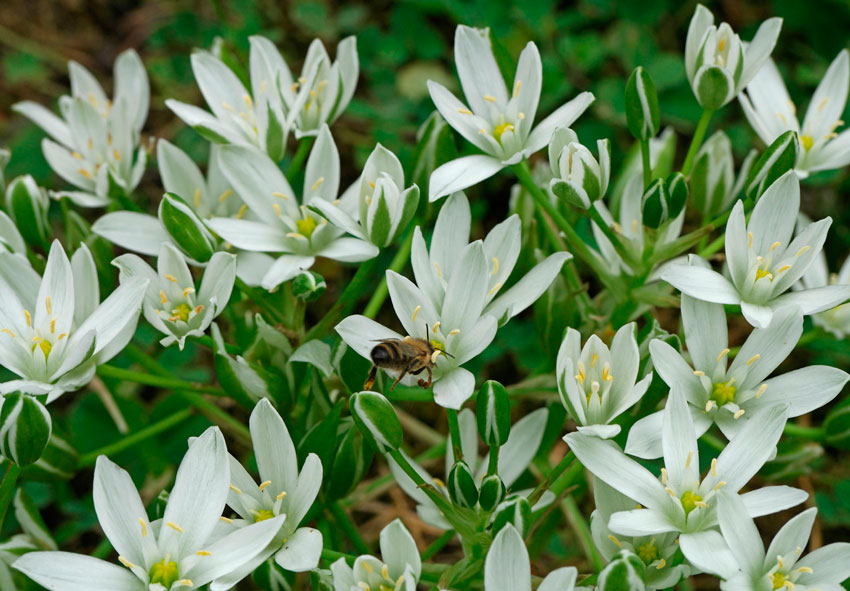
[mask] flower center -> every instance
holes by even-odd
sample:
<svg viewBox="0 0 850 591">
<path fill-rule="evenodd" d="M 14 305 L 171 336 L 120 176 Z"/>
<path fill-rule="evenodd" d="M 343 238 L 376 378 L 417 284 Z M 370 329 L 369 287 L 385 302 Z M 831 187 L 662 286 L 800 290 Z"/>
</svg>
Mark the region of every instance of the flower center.
<svg viewBox="0 0 850 591">
<path fill-rule="evenodd" d="M 778 571 L 769 576 L 771 577 L 774 591 L 781 589 L 787 586 L 789 583 L 785 574 Z"/>
<path fill-rule="evenodd" d="M 311 217 L 306 217 L 308 218 L 301 219 L 296 222 L 296 226 L 299 233 L 309 239 L 314 231 L 318 225 L 315 219 Z"/>
<path fill-rule="evenodd" d="M 186 323 L 192 310 L 189 305 L 185 303 L 178 304 L 171 312 L 172 314 L 171 321 L 181 320 Z"/>
<path fill-rule="evenodd" d="M 728 380 L 730 381 L 713 384 L 711 396 L 710 398 L 720 407 L 735 400 L 736 388 L 733 384 L 733 380 Z"/>
<path fill-rule="evenodd" d="M 274 512 L 268 509 L 263 509 L 255 512 L 255 523 L 263 521 L 274 518 Z"/>
<path fill-rule="evenodd" d="M 642 545 L 635 547 L 635 553 L 646 565 L 650 565 L 654 561 L 658 560 L 659 556 L 659 552 L 657 547 L 654 543 L 654 541 L 650 541 Z"/>
<path fill-rule="evenodd" d="M 809 135 L 801 135 L 800 138 L 802 145 L 806 151 L 809 151 L 812 147 L 814 143 L 814 139 Z"/>
<path fill-rule="evenodd" d="M 702 499 L 702 497 L 693 491 L 686 491 L 681 498 L 682 506 L 684 510 L 686 515 L 687 515 L 697 507 L 700 506 L 704 506 Z"/>
<path fill-rule="evenodd" d="M 32 347 L 33 353 L 37 347 L 41 349 L 46 359 L 48 358 L 50 353 L 52 349 L 52 343 L 49 341 L 40 337 L 35 337 L 35 341 Z"/>
<path fill-rule="evenodd" d="M 170 589 L 172 585 L 179 579 L 178 566 L 176 562 L 163 559 L 162 561 L 154 564 L 149 571 L 150 583 L 163 585 L 166 589 Z"/>
<path fill-rule="evenodd" d="M 514 125 L 509 123 L 502 123 L 495 126 L 493 132 L 493 137 L 497 140 L 495 141 L 501 142 L 501 137 L 505 132 L 514 130 Z"/>
</svg>

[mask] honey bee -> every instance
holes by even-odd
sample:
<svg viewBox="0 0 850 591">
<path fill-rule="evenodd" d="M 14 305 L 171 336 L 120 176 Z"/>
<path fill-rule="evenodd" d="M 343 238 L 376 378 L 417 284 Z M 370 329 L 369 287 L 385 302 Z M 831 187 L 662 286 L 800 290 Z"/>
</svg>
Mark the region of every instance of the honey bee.
<svg viewBox="0 0 850 591">
<path fill-rule="evenodd" d="M 435 347 L 429 339 L 407 336 L 402 339 L 395 338 L 379 340 L 377 345 L 370 351 L 370 357 L 373 364 L 364 386 L 364 390 L 371 390 L 375 380 L 378 368 L 397 371 L 399 372 L 391 387 L 392 391 L 403 377 L 408 374 L 417 375 L 423 371 L 427 371 L 427 381 L 421 378 L 417 381 L 420 387 L 429 388 L 432 382 L 432 371 L 436 364 L 436 360 L 439 355 L 454 357 L 442 349 Z M 426 324 L 426 338 L 428 334 L 428 328 Z"/>
</svg>

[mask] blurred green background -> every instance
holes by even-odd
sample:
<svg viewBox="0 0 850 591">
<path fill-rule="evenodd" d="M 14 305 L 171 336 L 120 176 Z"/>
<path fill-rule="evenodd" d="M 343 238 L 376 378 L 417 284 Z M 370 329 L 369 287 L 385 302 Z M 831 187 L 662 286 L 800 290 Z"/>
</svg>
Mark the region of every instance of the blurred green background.
<svg viewBox="0 0 850 591">
<path fill-rule="evenodd" d="M 632 143 L 624 124 L 623 91 L 627 76 L 636 65 L 643 65 L 656 81 L 662 110 L 662 122 L 688 137 L 700 113 L 687 83 L 682 58 L 686 30 L 695 3 L 670 0 L 617 1 L 586 0 L 570 4 L 551 1 L 447 0 L 413 0 L 402 2 L 259 1 L 3 0 L 0 4 L 0 144 L 13 150 L 7 178 L 28 172 L 47 188 L 63 187 L 62 181 L 53 176 L 39 150 L 43 132 L 10 110 L 15 101 L 27 99 L 55 108 L 57 97 L 68 90 L 67 61 L 72 58 L 87 66 L 110 91 L 112 62 L 121 49 L 135 47 L 148 68 L 153 96 L 145 134 L 173 140 L 201 163 L 207 156 L 206 142 L 180 122 L 163 104 L 169 97 L 204 106 L 190 69 L 189 56 L 193 48 L 209 48 L 217 36 L 246 63 L 249 35 L 262 34 L 273 40 L 296 72 L 312 38 L 321 38 L 333 56 L 336 43 L 346 35 L 357 34 L 361 74 L 355 99 L 332 131 L 342 153 L 344 181 L 351 182 L 376 142 L 381 142 L 407 163 L 413 150 L 416 130 L 433 109 L 424 84 L 429 77 L 458 90 L 451 56 L 454 28 L 459 23 L 490 28 L 500 47 L 514 60 L 528 40 L 539 44 L 544 70 L 540 115 L 546 114 L 582 90 L 594 91 L 597 101 L 574 126 L 585 145 L 601 137 L 611 137 L 615 169 Z M 773 14 L 784 18 L 783 30 L 774 55 L 801 113 L 832 58 L 850 43 L 850 2 L 843 0 L 748 2 L 727 0 L 707 3 L 719 21 L 726 19 L 745 41 L 751 39 L 760 22 Z M 839 451 L 829 448 L 824 456 L 803 460 L 794 475 L 797 485 L 815 491 L 828 540 L 847 539 L 850 528 L 850 462 Z M 90 500 L 91 472 L 85 470 L 66 486 L 27 484 L 40 506 L 49 506 L 47 520 L 58 527 L 57 540 L 83 551 L 91 550 L 101 539 L 90 531 L 95 522 Z M 835 219 L 826 247 L 831 269 L 835 270 L 850 251 L 850 209 L 843 206 L 850 193 L 847 170 L 816 175 L 805 182 L 803 208 L 814 218 L 830 215 Z M 168 484 L 189 435 L 197 435 L 207 422 L 196 416 L 144 448 L 113 458 L 139 476 L 149 495 Z M 93 392 L 64 397 L 62 427 L 83 453 L 120 438 Z M 506 217 L 509 186 L 507 175 L 500 175 L 469 191 L 477 217 L 487 226 Z M 752 145 L 763 148 L 748 126 L 736 101 L 713 118 L 709 132 L 723 128 L 734 142 L 738 164 Z M 168 414 L 179 402 L 159 398 L 152 415 L 142 406 L 154 401 L 142 391 L 128 386 L 119 402 L 132 430 Z M 850 368 L 850 344 L 825 338 L 795 352 L 791 368 L 818 362 Z M 515 351 L 517 367 L 533 363 L 536 344 L 533 323 L 527 318 L 502 330 L 495 346 Z M 199 352 L 190 346 L 184 354 L 168 348 L 161 361 L 188 380 L 212 381 L 210 365 L 196 363 Z M 160 192 L 155 167 L 150 166 L 140 191 L 157 204 Z M 155 338 L 149 327 L 140 326 L 140 336 L 152 344 Z M 14 520 L 7 520 L 1 539 L 15 530 Z M 570 555 L 570 548 L 558 548 L 556 554 Z M 683 153 L 688 141 L 679 141 Z"/>
</svg>

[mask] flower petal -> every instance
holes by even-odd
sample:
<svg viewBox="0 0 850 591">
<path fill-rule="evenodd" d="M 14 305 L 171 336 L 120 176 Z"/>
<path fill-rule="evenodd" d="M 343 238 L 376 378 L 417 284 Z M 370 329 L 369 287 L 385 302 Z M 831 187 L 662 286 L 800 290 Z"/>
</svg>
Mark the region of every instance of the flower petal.
<svg viewBox="0 0 850 591">
<path fill-rule="evenodd" d="M 463 368 L 458 367 L 443 375 L 439 380 L 434 383 L 433 389 L 435 402 L 441 406 L 458 410 L 469 397 L 473 394 L 475 386 L 475 377 L 471 372 Z"/>
<path fill-rule="evenodd" d="M 513 525 L 508 524 L 500 530 L 488 551 L 484 571 L 484 577 L 485 585 L 488 591 L 531 591 L 531 569 L 527 550 L 524 541 Z"/>
<path fill-rule="evenodd" d="M 504 167 L 500 160 L 488 155 L 471 155 L 452 160 L 440 166 L 431 174 L 429 182 L 429 201 L 433 202 L 445 196 L 470 187 L 494 175 Z"/>
<path fill-rule="evenodd" d="M 26 554 L 14 562 L 13 567 L 26 575 L 38 584 L 54 591 L 114 591 L 118 589 L 125 591 L 146 591 L 148 586 L 125 568 L 92 557 L 65 552 L 33 552 Z"/>
<path fill-rule="evenodd" d="M 589 92 L 583 92 L 559 108 L 543 120 L 533 129 L 526 142 L 526 149 L 529 154 L 535 153 L 548 144 L 556 128 L 561 127 L 570 127 L 583 113 L 595 99 L 594 95 Z"/>
<path fill-rule="evenodd" d="M 291 572 L 306 572 L 317 567 L 320 559 L 323 546 L 322 533 L 314 528 L 298 528 L 287 540 L 275 556 L 275 562 L 284 569 Z"/>
<path fill-rule="evenodd" d="M 125 211 L 119 211 L 106 214 L 98 219 L 92 226 L 92 232 L 119 246 L 131 251 L 151 256 L 157 255 L 163 242 L 170 242 L 171 238 L 156 217 L 147 214 Z"/>
<path fill-rule="evenodd" d="M 741 300 L 736 288 L 724 277 L 713 270 L 690 265 L 678 264 L 668 264 L 661 274 L 661 278 L 677 288 L 683 293 L 705 301 L 723 304 L 738 304 Z"/>
</svg>

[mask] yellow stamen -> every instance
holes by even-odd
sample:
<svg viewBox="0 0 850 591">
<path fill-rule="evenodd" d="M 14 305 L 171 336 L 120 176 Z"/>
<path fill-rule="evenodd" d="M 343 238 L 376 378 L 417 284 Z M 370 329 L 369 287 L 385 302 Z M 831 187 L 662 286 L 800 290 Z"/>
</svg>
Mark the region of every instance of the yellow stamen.
<svg viewBox="0 0 850 591">
<path fill-rule="evenodd" d="M 141 524 L 141 534 L 143 538 L 148 536 L 147 535 L 147 525 L 144 519 L 140 518 L 138 519 L 140 526 Z"/>
<path fill-rule="evenodd" d="M 781 245 L 781 242 L 779 241 L 775 241 L 769 248 L 769 252 L 771 252 L 777 248 Z"/>
<path fill-rule="evenodd" d="M 311 190 L 315 191 L 324 181 L 325 179 L 324 177 L 320 177 L 320 178 L 316 180 L 314 184 L 312 185 Z"/>
<path fill-rule="evenodd" d="M 234 110 L 232 106 L 228 103 L 226 101 L 222 101 L 222 107 L 231 112 Z"/>
<path fill-rule="evenodd" d="M 717 361 L 720 362 L 730 351 L 730 349 L 726 348 L 719 353 L 717 357 Z"/>
<path fill-rule="evenodd" d="M 437 271 L 439 277 L 442 278 L 443 276 L 442 272 L 438 263 L 434 261 L 434 265 Z"/>
<path fill-rule="evenodd" d="M 164 278 L 169 281 L 175 283 L 179 282 L 178 281 L 176 277 L 174 275 L 170 274 L 164 274 Z"/>
<path fill-rule="evenodd" d="M 275 211 L 277 216 L 280 217 L 281 217 L 282 213 L 279 204 L 275 203 L 272 203 L 272 206 Z"/>
<path fill-rule="evenodd" d="M 590 367 L 593 369 L 598 362 L 598 356 L 599 355 L 595 354 L 591 356 Z"/>
<path fill-rule="evenodd" d="M 454 329 L 448 333 L 448 336 L 453 336 L 459 334 L 461 331 L 458 329 Z"/>
<path fill-rule="evenodd" d="M 473 113 L 472 111 L 466 108 L 459 108 L 458 111 L 461 114 L 468 115 L 472 115 Z"/>
<path fill-rule="evenodd" d="M 432 328 L 432 332 L 433 332 L 436 334 L 441 323 L 440 321 L 437 321 Z"/>
<path fill-rule="evenodd" d="M 493 103 L 494 103 L 498 100 L 496 98 L 491 95 L 484 95 L 482 98 L 486 101 Z"/>
<path fill-rule="evenodd" d="M 282 491 L 277 495 L 276 500 L 278 501 L 282 500 L 287 494 L 285 491 Z"/>
<path fill-rule="evenodd" d="M 372 574 L 373 570 L 371 566 L 368 562 L 369 561 L 363 561 L 361 564 L 368 574 Z"/>
<path fill-rule="evenodd" d="M 514 97 L 517 97 L 519 93 L 521 85 L 521 81 L 517 80 L 515 84 L 513 94 Z"/>
<path fill-rule="evenodd" d="M 777 270 L 777 274 L 780 273 L 782 273 L 790 269 L 791 267 L 791 265 L 784 265 Z"/>
<path fill-rule="evenodd" d="M 52 319 L 50 323 L 50 332 L 51 334 L 55 333 L 55 324 L 56 320 L 54 319 Z"/>
<path fill-rule="evenodd" d="M 46 310 L 48 315 L 52 315 L 52 308 L 50 296 L 46 296 L 45 301 Z"/>
<path fill-rule="evenodd" d="M 693 451 L 689 451 L 688 454 L 686 461 L 685 467 L 688 468 L 689 468 L 693 458 Z"/>
<path fill-rule="evenodd" d="M 760 358 L 760 354 L 755 354 L 754 356 L 749 359 L 746 363 L 747 367 L 751 365 Z"/>
<path fill-rule="evenodd" d="M 421 305 L 417 305 L 412 314 L 411 318 L 411 322 L 415 322 L 416 318 L 418 314 L 421 309 Z"/>
<path fill-rule="evenodd" d="M 204 557 L 209 556 L 211 556 L 211 552 L 202 550 L 196 552 L 196 555 Z"/>
<path fill-rule="evenodd" d="M 666 485 L 667 483 L 668 476 L 666 468 L 662 467 L 661 470 L 661 478 L 662 484 Z"/>
<path fill-rule="evenodd" d="M 727 484 L 726 481 L 719 481 L 714 487 L 715 492 Z"/>
<path fill-rule="evenodd" d="M 259 485 L 259 491 L 261 492 L 270 485 L 271 485 L 271 481 L 269 480 L 267 480 Z"/>
<path fill-rule="evenodd" d="M 118 556 L 118 559 L 120 563 L 129 569 L 133 569 L 136 565 L 131 562 L 122 556 Z"/>
<path fill-rule="evenodd" d="M 78 152 L 75 151 L 71 153 L 73 157 L 79 160 L 83 160 L 83 156 Z"/>
<path fill-rule="evenodd" d="M 200 188 L 196 188 L 193 200 L 196 207 L 200 206 L 201 196 L 201 192 Z"/>
<path fill-rule="evenodd" d="M 229 488 L 235 492 L 236 494 L 241 495 L 243 494 L 241 490 L 233 484 L 231 483 L 229 486 Z"/>
<path fill-rule="evenodd" d="M 120 153 L 117 149 L 113 149 L 113 155 L 115 159 L 115 160 L 119 161 L 122 159 Z"/>
<path fill-rule="evenodd" d="M 219 519 L 224 522 L 229 524 L 233 523 L 233 520 L 223 516 L 222 515 Z"/>
<path fill-rule="evenodd" d="M 183 533 L 183 529 L 178 525 L 172 522 L 166 522 L 165 525 L 180 533 Z"/>
<path fill-rule="evenodd" d="M 733 416 L 734 419 L 738 419 L 745 414 L 745 410 L 744 409 L 740 409 L 734 413 Z"/>
<path fill-rule="evenodd" d="M 241 220 L 244 216 L 247 210 L 247 205 L 243 203 L 237 213 L 236 218 Z"/>
<path fill-rule="evenodd" d="M 820 101 L 816 108 L 819 111 L 823 110 L 823 109 L 829 101 L 829 97 L 826 97 Z"/>
<path fill-rule="evenodd" d="M 227 189 L 218 197 L 218 201 L 221 203 L 225 202 L 233 193 L 233 189 Z"/>
<path fill-rule="evenodd" d="M 705 374 L 703 371 L 699 370 L 694 370 L 693 373 L 697 376 L 705 376 Z"/>
<path fill-rule="evenodd" d="M 756 395 L 757 399 L 761 397 L 767 388 L 767 384 L 762 384 L 759 389 Z"/>
<path fill-rule="evenodd" d="M 493 264 L 493 266 L 492 275 L 496 275 L 498 273 L 499 267 L 500 266 L 499 259 L 495 257 L 492 258 Z"/>
<path fill-rule="evenodd" d="M 489 291 L 489 295 L 493 295 L 500 290 L 503 285 L 500 281 Z"/>
<path fill-rule="evenodd" d="M 608 537 L 611 541 L 615 543 L 617 546 L 621 548 L 622 546 L 621 542 L 612 534 L 611 533 Z"/>
<path fill-rule="evenodd" d="M 4 328 L 2 329 L 0 329 L 0 333 L 4 333 L 9 335 L 13 338 L 16 338 L 16 334 L 12 331 L 10 329 Z"/>
<path fill-rule="evenodd" d="M 810 245 L 806 245 L 799 249 L 795 255 L 797 257 L 801 256 L 804 253 L 808 250 L 810 249 Z"/>
<path fill-rule="evenodd" d="M 161 304 L 165 304 L 169 301 L 168 300 L 164 291 L 165 290 L 160 290 L 160 296 Z"/>
<path fill-rule="evenodd" d="M 711 471 L 712 476 L 716 477 L 717 475 L 716 467 L 717 463 L 717 458 L 713 458 L 711 462 L 710 473 Z"/>
<path fill-rule="evenodd" d="M 748 232 L 748 248 L 752 248 L 753 240 L 753 236 L 752 232 Z"/>
</svg>

